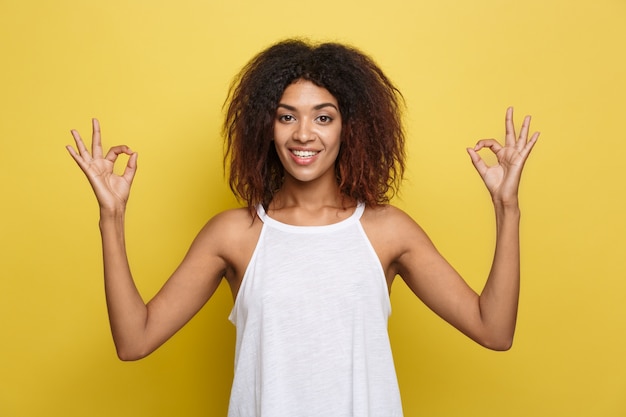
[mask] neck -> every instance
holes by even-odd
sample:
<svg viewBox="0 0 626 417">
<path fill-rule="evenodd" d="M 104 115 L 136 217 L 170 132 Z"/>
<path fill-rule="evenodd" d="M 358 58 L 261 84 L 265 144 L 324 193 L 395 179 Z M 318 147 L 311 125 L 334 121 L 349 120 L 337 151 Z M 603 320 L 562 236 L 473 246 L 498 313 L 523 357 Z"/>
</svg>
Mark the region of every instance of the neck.
<svg viewBox="0 0 626 417">
<path fill-rule="evenodd" d="M 282 187 L 275 195 L 270 205 L 275 209 L 291 207 L 299 207 L 315 209 L 324 206 L 340 206 L 344 198 L 341 194 L 337 184 L 333 182 L 332 186 L 308 183 L 301 183 L 296 180 L 288 180 L 286 179 Z"/>
<path fill-rule="evenodd" d="M 333 224 L 346 218 L 353 213 L 356 202 L 341 193 L 335 181 L 333 187 L 315 185 L 311 183 L 304 184 L 300 183 L 293 184 L 286 180 L 282 187 L 275 195 L 269 206 L 268 214 L 276 220 L 292 225 L 311 226 Z"/>
<path fill-rule="evenodd" d="M 279 210 L 285 208 L 304 208 L 310 210 L 314 210 L 331 207 L 340 208 L 352 207 L 356 204 L 351 199 L 341 193 L 338 183 L 334 177 L 327 176 L 311 182 L 302 182 L 290 176 L 286 176 L 283 184 L 270 203 L 270 208 L 274 210 Z"/>
</svg>

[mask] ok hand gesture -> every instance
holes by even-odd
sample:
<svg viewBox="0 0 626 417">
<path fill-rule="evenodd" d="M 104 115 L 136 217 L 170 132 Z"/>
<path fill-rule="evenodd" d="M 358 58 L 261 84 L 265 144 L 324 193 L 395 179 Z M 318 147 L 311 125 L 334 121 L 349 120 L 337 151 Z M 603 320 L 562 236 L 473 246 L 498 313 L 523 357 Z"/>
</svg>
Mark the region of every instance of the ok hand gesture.
<svg viewBox="0 0 626 417">
<path fill-rule="evenodd" d="M 77 150 L 68 145 L 67 150 L 87 177 L 94 191 L 101 210 L 123 211 L 128 200 L 131 186 L 137 167 L 137 153 L 132 152 L 129 147 L 122 145 L 112 147 L 103 158 L 99 121 L 93 118 L 92 123 L 92 149 L 90 154 L 76 129 L 71 131 L 76 144 Z M 119 176 L 113 172 L 114 165 L 120 154 L 130 155 L 123 174 Z"/>
<path fill-rule="evenodd" d="M 509 107 L 506 112 L 505 127 L 506 133 L 504 146 L 494 139 L 482 139 L 472 148 L 467 149 L 474 166 L 483 180 L 495 203 L 501 203 L 506 205 L 517 204 L 518 189 L 523 167 L 529 155 L 539 136 L 539 132 L 536 132 L 528 139 L 531 116 L 525 116 L 518 138 L 516 134 L 513 119 L 513 108 Z M 486 147 L 497 156 L 497 163 L 492 166 L 488 166 L 477 152 Z"/>
</svg>

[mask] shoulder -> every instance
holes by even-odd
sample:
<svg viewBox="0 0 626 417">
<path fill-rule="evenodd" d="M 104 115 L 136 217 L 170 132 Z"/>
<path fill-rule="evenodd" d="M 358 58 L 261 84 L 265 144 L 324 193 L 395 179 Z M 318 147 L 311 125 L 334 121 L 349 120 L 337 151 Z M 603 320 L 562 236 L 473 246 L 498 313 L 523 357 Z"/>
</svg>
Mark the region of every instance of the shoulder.
<svg viewBox="0 0 626 417">
<path fill-rule="evenodd" d="M 386 269 L 388 276 L 398 274 L 415 290 L 417 282 L 421 282 L 425 276 L 437 276 L 443 274 L 455 274 L 447 262 L 441 255 L 427 234 L 412 217 L 399 208 L 389 205 L 385 205 L 366 209 L 363 218 L 363 227 L 372 244 L 379 255 L 381 262 Z"/>
<path fill-rule="evenodd" d="M 253 215 L 248 208 L 237 208 L 221 212 L 212 217 L 205 225 L 200 232 L 198 236 L 200 238 L 218 237 L 225 244 L 230 240 L 239 238 L 248 234 L 260 227 L 261 223 L 257 216 Z"/>
<path fill-rule="evenodd" d="M 369 206 L 366 207 L 362 217 L 362 224 L 367 228 L 376 230 L 381 229 L 381 231 L 387 230 L 390 234 L 406 228 L 412 229 L 416 228 L 420 229 L 416 221 L 404 211 L 390 204 L 383 204 L 385 205 Z"/>
<path fill-rule="evenodd" d="M 192 257 L 212 264 L 214 261 L 221 265 L 228 279 L 237 284 L 236 279 L 241 277 L 251 256 L 261 231 L 262 222 L 246 208 L 239 208 L 225 211 L 218 214 L 211 218 L 200 231 L 195 239 L 189 252 Z"/>
<path fill-rule="evenodd" d="M 213 225 L 225 227 L 237 227 L 250 226 L 254 222 L 258 221 L 257 216 L 252 214 L 248 208 L 243 207 L 226 210 L 221 212 L 212 217 L 207 223 L 207 225 Z"/>
<path fill-rule="evenodd" d="M 365 210 L 361 222 L 365 231 L 373 245 L 380 248 L 387 248 L 393 253 L 392 258 L 396 259 L 407 253 L 418 249 L 424 245 L 430 245 L 430 241 L 425 232 L 413 218 L 402 210 L 392 205 L 367 206 Z"/>
<path fill-rule="evenodd" d="M 237 248 L 247 241 L 251 239 L 260 232 L 261 222 L 257 217 L 252 215 L 248 209 L 244 208 L 238 208 L 224 211 L 217 214 L 207 221 L 195 238 L 191 250 L 203 256 L 217 256 L 226 259 L 231 259 L 237 252 Z"/>
</svg>

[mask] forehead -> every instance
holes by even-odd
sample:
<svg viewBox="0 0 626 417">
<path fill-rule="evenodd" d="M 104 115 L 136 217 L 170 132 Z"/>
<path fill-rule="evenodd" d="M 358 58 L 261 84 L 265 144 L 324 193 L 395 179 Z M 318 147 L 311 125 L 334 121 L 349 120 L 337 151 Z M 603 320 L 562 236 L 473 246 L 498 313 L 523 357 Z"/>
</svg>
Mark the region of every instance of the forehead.
<svg viewBox="0 0 626 417">
<path fill-rule="evenodd" d="M 304 80 L 299 80 L 286 87 L 280 100 L 281 103 L 288 104 L 298 104 L 305 107 L 307 104 L 314 105 L 322 103 L 330 103 L 337 106 L 337 99 L 326 89 L 316 85 L 310 81 Z"/>
</svg>

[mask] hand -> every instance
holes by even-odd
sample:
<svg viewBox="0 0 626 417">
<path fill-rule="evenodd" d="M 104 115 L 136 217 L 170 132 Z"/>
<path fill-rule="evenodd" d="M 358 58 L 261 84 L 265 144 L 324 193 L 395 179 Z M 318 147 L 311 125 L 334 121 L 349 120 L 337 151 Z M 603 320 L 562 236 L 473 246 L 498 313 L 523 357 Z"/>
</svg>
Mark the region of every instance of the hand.
<svg viewBox="0 0 626 417">
<path fill-rule="evenodd" d="M 111 147 L 104 158 L 102 149 L 100 127 L 97 119 L 92 119 L 92 151 L 90 155 L 77 130 L 71 130 L 78 151 L 68 145 L 67 150 L 87 177 L 95 193 L 101 209 L 118 210 L 124 210 L 128 200 L 131 186 L 137 167 L 137 153 L 132 152 L 129 147 L 122 145 Z M 120 154 L 130 155 L 123 174 L 119 176 L 113 172 L 114 165 Z"/>
<path fill-rule="evenodd" d="M 483 180 L 494 202 L 499 202 L 506 205 L 517 204 L 518 189 L 523 167 L 529 155 L 539 136 L 539 132 L 535 132 L 528 140 L 528 135 L 531 117 L 527 115 L 524 119 L 519 136 L 516 136 L 513 118 L 513 108 L 509 107 L 506 112 L 505 125 L 506 133 L 504 146 L 494 139 L 484 139 L 479 141 L 475 147 L 467 149 L 474 166 Z M 477 152 L 486 147 L 495 154 L 498 162 L 492 166 L 488 166 Z"/>
</svg>

